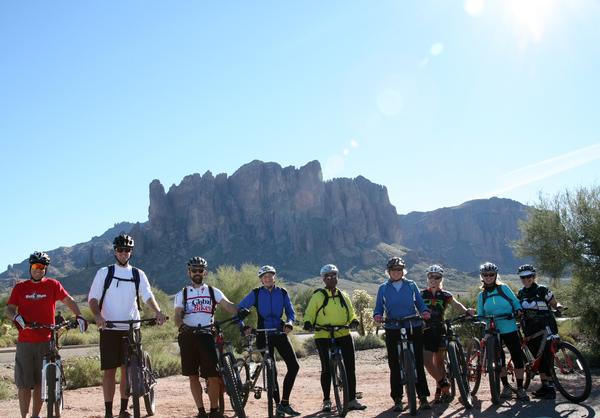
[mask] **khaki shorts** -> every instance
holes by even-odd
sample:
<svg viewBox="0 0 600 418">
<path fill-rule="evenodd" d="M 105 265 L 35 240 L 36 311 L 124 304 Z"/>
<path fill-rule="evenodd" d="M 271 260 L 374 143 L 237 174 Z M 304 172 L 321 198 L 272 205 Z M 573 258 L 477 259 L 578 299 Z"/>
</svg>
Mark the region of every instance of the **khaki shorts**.
<svg viewBox="0 0 600 418">
<path fill-rule="evenodd" d="M 44 356 L 49 350 L 49 342 L 32 343 L 28 342 L 17 342 L 15 361 L 15 371 L 14 376 L 16 386 L 21 389 L 31 389 L 41 384 L 41 370 Z"/>
</svg>

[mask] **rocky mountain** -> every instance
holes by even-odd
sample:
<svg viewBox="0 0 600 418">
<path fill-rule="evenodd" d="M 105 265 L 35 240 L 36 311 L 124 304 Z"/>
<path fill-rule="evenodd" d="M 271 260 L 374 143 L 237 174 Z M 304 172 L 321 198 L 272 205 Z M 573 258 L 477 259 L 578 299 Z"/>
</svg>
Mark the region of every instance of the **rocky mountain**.
<svg viewBox="0 0 600 418">
<path fill-rule="evenodd" d="M 385 187 L 373 183 L 361 176 L 354 179 L 339 178 L 323 182 L 320 164 L 315 160 L 300 168 L 282 167 L 278 164 L 255 161 L 243 166 L 232 175 L 207 173 L 186 176 L 179 185 L 172 185 L 167 192 L 157 179 L 150 184 L 150 201 L 148 222 L 135 224 L 122 223 L 88 242 L 51 251 L 53 274 L 59 278 L 70 291 L 78 293 L 87 291 L 96 270 L 112 261 L 111 240 L 121 230 L 130 232 L 136 239 L 134 264 L 141 266 L 158 286 L 171 293 L 185 284 L 185 262 L 191 255 L 201 255 L 208 260 L 211 268 L 226 264 L 240 265 L 246 262 L 275 265 L 287 280 L 299 281 L 316 276 L 321 265 L 330 262 L 337 263 L 347 278 L 358 280 L 375 280 L 380 277 L 385 260 L 392 254 L 405 254 L 411 263 L 436 261 L 463 271 L 471 271 L 484 259 L 516 264 L 509 247 L 510 241 L 518 237 L 517 221 L 526 215 L 526 206 L 503 198 L 469 202 L 457 207 L 399 216 L 390 201 Z M 0 276 L 0 280 L 27 275 L 27 264 L 23 262 L 12 266 Z"/>
</svg>

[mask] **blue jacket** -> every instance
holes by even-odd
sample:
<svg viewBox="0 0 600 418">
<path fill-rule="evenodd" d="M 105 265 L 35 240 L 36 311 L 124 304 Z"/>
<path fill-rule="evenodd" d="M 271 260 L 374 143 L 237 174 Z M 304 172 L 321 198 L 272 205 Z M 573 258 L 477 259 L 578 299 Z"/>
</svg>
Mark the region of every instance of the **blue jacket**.
<svg viewBox="0 0 600 418">
<path fill-rule="evenodd" d="M 502 284 L 503 293 L 510 299 L 510 302 L 501 296 L 498 292 L 497 287 L 490 293 L 486 299 L 485 306 L 483 304 L 483 292 L 479 293 L 477 301 L 477 315 L 482 316 L 482 315 L 489 316 L 495 315 L 510 314 L 518 310 L 522 309 L 520 302 L 514 294 L 512 290 L 509 286 Z M 496 327 L 501 334 L 511 333 L 517 330 L 517 326 L 514 319 L 499 319 L 495 321 L 496 323 Z"/>
<path fill-rule="evenodd" d="M 282 332 L 283 319 L 282 318 L 284 311 L 287 319 L 286 324 L 292 325 L 295 320 L 295 312 L 290 300 L 289 296 L 285 290 L 276 286 L 270 291 L 263 286 L 258 290 L 258 305 L 256 305 L 255 294 L 254 289 L 243 298 L 238 307 L 248 309 L 257 306 L 258 324 L 258 328 L 275 328 Z"/>
<path fill-rule="evenodd" d="M 402 287 L 397 291 L 390 280 L 380 285 L 377 295 L 375 308 L 372 315 L 380 315 L 384 316 L 388 319 L 397 319 L 408 316 L 415 315 L 417 311 L 421 314 L 426 311 L 430 311 L 425 304 L 418 288 L 415 282 L 411 280 L 403 279 Z M 411 325 L 414 327 L 422 327 L 422 320 L 413 320 Z M 385 324 L 385 329 L 398 329 L 400 325 L 394 324 Z"/>
</svg>

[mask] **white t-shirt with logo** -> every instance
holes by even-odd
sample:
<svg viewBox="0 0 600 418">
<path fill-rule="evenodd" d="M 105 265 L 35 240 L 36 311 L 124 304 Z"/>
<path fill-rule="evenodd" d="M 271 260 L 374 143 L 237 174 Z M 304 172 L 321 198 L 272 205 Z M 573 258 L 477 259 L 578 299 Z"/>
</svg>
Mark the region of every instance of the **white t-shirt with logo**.
<svg viewBox="0 0 600 418">
<path fill-rule="evenodd" d="M 202 286 L 195 288 L 191 286 L 186 286 L 187 290 L 187 302 L 185 308 L 183 305 L 183 289 L 175 296 L 174 303 L 174 308 L 184 308 L 185 314 L 183 318 L 183 324 L 193 327 L 200 325 L 205 326 L 211 324 L 213 320 L 212 312 L 214 311 L 208 285 L 202 283 Z M 218 305 L 224 298 L 224 294 L 218 289 L 213 287 L 215 300 Z"/>
<path fill-rule="evenodd" d="M 140 319 L 140 314 L 137 308 L 135 283 L 133 281 L 132 266 L 123 267 L 115 264 L 115 271 L 114 276 L 105 295 L 101 312 L 102 316 L 108 321 L 113 320 L 136 320 Z M 99 269 L 95 276 L 88 296 L 88 300 L 95 299 L 100 302 L 104 286 L 104 282 L 108 272 L 108 267 L 104 267 Z M 138 268 L 140 274 L 139 295 L 141 304 L 153 296 L 148 279 L 144 272 Z M 128 324 L 115 324 L 115 328 L 107 328 L 107 330 L 128 330 Z M 118 278 L 132 281 L 116 280 Z"/>
</svg>

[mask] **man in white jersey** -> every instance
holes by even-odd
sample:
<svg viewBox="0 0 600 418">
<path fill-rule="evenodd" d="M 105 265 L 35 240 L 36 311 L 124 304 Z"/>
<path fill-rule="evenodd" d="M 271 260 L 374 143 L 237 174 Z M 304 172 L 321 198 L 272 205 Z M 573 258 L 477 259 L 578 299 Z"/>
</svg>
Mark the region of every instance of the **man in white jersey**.
<svg viewBox="0 0 600 418">
<path fill-rule="evenodd" d="M 178 338 L 181 356 L 182 374 L 189 377 L 190 389 L 198 410 L 197 418 L 222 418 L 218 406 L 219 392 L 220 388 L 217 361 L 213 336 L 209 334 L 193 333 L 188 327 L 206 326 L 213 323 L 216 304 L 222 306 L 228 313 L 237 314 L 237 307 L 227 299 L 219 289 L 206 285 L 203 281 L 208 272 L 206 260 L 200 257 L 193 257 L 187 262 L 188 274 L 192 283 L 180 291 L 175 297 L 174 303 L 175 311 L 175 323 L 180 331 Z M 205 410 L 200 376 L 208 379 L 208 393 L 210 404 L 209 415 Z"/>
<path fill-rule="evenodd" d="M 164 323 L 166 319 L 155 299 L 148 280 L 144 272 L 129 264 L 134 246 L 134 241 L 132 237 L 123 233 L 114 239 L 113 244 L 116 263 L 110 266 L 101 268 L 95 275 L 88 297 L 88 302 L 100 332 L 100 342 L 101 370 L 103 370 L 103 391 L 105 403 L 105 418 L 113 418 L 112 408 L 115 389 L 115 377 L 117 368 L 121 367 L 120 397 L 121 403 L 118 418 L 127 418 L 132 416 L 127 410 L 128 396 L 126 390 L 126 375 L 123 364 L 122 339 L 127 336 L 128 325 L 124 324 L 115 324 L 115 328 L 106 328 L 106 321 L 133 320 L 140 320 L 140 297 L 156 314 L 156 318 L 159 325 Z"/>
</svg>

